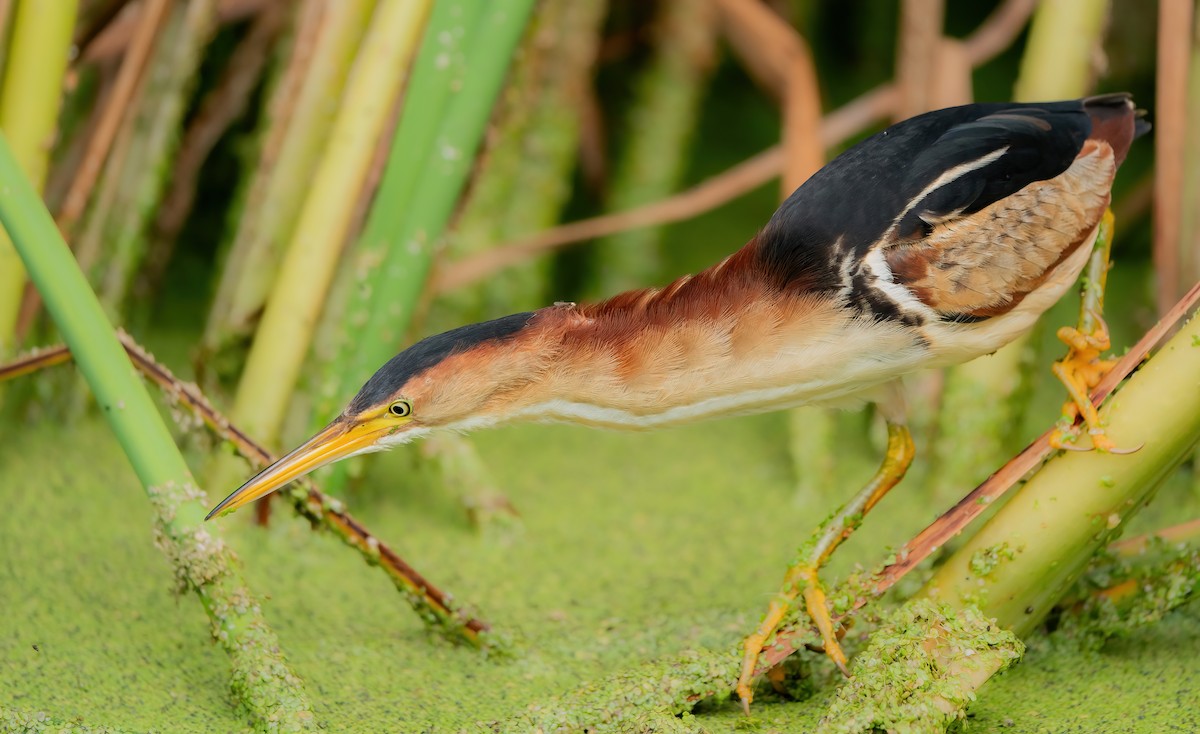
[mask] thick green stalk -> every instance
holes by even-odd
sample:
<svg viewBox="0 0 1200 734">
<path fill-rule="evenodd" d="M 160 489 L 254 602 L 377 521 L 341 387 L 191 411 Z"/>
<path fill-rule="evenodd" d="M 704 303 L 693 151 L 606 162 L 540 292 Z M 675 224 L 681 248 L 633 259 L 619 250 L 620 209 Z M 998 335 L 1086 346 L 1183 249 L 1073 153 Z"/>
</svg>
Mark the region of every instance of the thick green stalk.
<svg viewBox="0 0 1200 734">
<path fill-rule="evenodd" d="M 498 103 L 493 128 L 461 214 L 447 238 L 445 256 L 453 261 L 549 227 L 556 223 L 571 191 L 571 173 L 577 159 L 584 91 L 590 82 L 608 0 L 542 0 L 531 21 L 509 81 Z M 430 318 L 436 330 L 542 305 L 550 261 L 543 257 L 504 271 L 473 288 L 454 291 L 440 297 Z"/>
<path fill-rule="evenodd" d="M 365 340 L 360 340 L 352 370 L 341 370 L 346 379 L 342 395 L 355 391 L 366 375 L 392 355 L 405 334 L 431 262 L 431 255 L 461 194 L 512 56 L 534 0 L 515 0 L 506 4 L 485 4 L 477 12 L 478 21 L 469 33 L 470 42 L 465 49 L 464 70 L 454 89 L 429 81 L 439 61 L 436 46 L 423 53 L 397 134 L 397 148 L 389 164 L 374 208 L 360 241 L 365 248 L 388 245 L 378 271 L 391 288 L 360 288 L 351 319 L 366 313 Z M 444 113 L 430 126 L 417 94 L 428 88 L 426 84 L 435 88 L 432 95 L 445 97 Z M 403 219 L 389 221 L 387 209 L 398 202 L 407 211 Z M 412 169 L 404 165 L 423 155 L 421 166 Z M 414 151 L 406 133 L 410 131 L 420 149 Z M 393 222 L 399 226 L 389 234 L 386 227 Z"/>
<path fill-rule="evenodd" d="M 965 545 L 942 565 L 921 593 L 958 606 L 973 602 L 1002 626 L 1022 635 L 1029 634 L 1074 582 L 1094 553 L 1118 534 L 1200 441 L 1200 319 L 1193 318 L 1106 403 L 1100 414 L 1109 436 L 1122 446 L 1144 446 L 1134 454 L 1117 455 L 1094 452 L 1066 452 L 1052 459 Z"/>
<path fill-rule="evenodd" d="M 534 0 L 489 3 L 472 1 L 438 3 L 416 65 L 384 177 L 355 254 L 360 274 L 346 313 L 347 341 L 334 363 L 322 397 L 341 401 L 353 394 L 373 371 L 394 354 L 409 328 L 436 249 L 465 184 L 512 57 Z M 335 490 L 344 482 L 344 473 L 337 470 L 326 484 Z M 461 74 L 454 73 L 459 52 L 462 56 Z"/>
<path fill-rule="evenodd" d="M 13 25 L 0 98 L 0 128 L 10 143 L 21 168 L 40 191 L 44 182 L 49 154 L 56 130 L 58 113 L 61 105 L 64 77 L 71 51 L 72 34 L 78 3 L 74 0 L 61 0 L 52 3 L 22 2 L 13 12 Z M 15 347 L 15 330 L 26 277 L 21 261 L 7 237 L 0 233 L 0 355 Z"/>
<path fill-rule="evenodd" d="M 1092 86 L 1095 52 L 1102 39 L 1110 8 L 1109 0 L 1056 0 L 1040 3 L 1033 17 L 1014 90 L 1016 101 L 1045 101 L 1081 96 Z"/>
<path fill-rule="evenodd" d="M 0 136 L 0 219 L 15 245 L 115 435 L 156 509 L 156 543 L 172 563 L 180 587 L 196 592 L 210 619 L 213 636 L 231 657 L 233 694 L 246 708 L 257 728 L 291 731 L 309 728 L 315 723 L 301 682 L 287 667 L 274 636 L 238 570 L 236 558 L 224 543 L 215 527 L 203 524 L 206 503 L 160 414 L 127 357 L 99 303 L 51 217 L 15 159 L 5 139 Z"/>
<path fill-rule="evenodd" d="M 445 241 L 445 255 L 453 261 L 512 239 L 550 227 L 557 222 L 571 189 L 571 171 L 577 158 L 585 84 L 589 84 L 608 0 L 542 0 L 526 31 L 508 83 L 494 113 L 493 131 L 459 218 Z M 453 291 L 440 299 L 419 328 L 436 331 L 510 312 L 533 309 L 543 304 L 551 260 L 543 258 L 509 269 L 475 288 Z M 421 454 L 436 465 L 445 485 L 458 492 L 475 526 L 489 526 L 496 520 L 516 522 L 509 503 L 488 478 L 486 467 L 467 436 L 448 436 L 423 444 Z"/>
<path fill-rule="evenodd" d="M 326 323 L 321 333 L 331 334 L 332 356 L 324 363 L 311 418 L 314 430 L 335 414 L 356 386 L 344 373 L 360 348 L 357 328 L 366 323 L 375 304 L 372 294 L 377 287 L 395 292 L 395 285 L 382 283 L 376 272 L 405 218 L 422 163 L 437 134 L 439 121 L 452 94 L 461 88 L 466 65 L 465 49 L 483 6 L 478 0 L 445 0 L 434 5 L 404 94 L 402 114 L 393 132 L 389 155 L 373 206 L 362 231 L 352 249 L 350 260 L 343 264 L 335 295 L 344 299 L 326 310 L 325 319 L 338 319 L 337 325 Z M 362 466 L 360 461 L 340 462 L 328 470 L 324 485 L 334 497 L 341 493 L 349 477 Z M 388 335 L 396 344 L 408 330 L 405 325 L 397 335 Z M 402 303 L 413 297 L 406 290 L 400 292 Z M 414 287 L 411 282 L 405 282 L 404 289 Z"/>
<path fill-rule="evenodd" d="M 1038 359 L 1027 359 L 1030 341 L 1028 336 L 1018 339 L 994 353 L 948 370 L 934 454 L 937 493 L 961 491 L 976 484 L 1018 448 L 1022 439 L 1012 428 L 1020 424 L 1030 378 L 1029 369 L 1049 369 Z M 1033 19 L 1014 92 L 1016 101 L 1029 101 L 1067 99 L 1084 95 L 1090 87 L 1094 49 L 1100 44 L 1109 7 L 1108 0 L 1059 0 L 1039 4 Z"/>
<path fill-rule="evenodd" d="M 687 166 L 692 139 L 706 87 L 714 65 L 717 23 L 715 3 L 690 0 L 672 0 L 660 4 L 654 59 L 636 80 L 636 96 L 625 124 L 626 145 L 618 163 L 606 203 L 609 211 L 624 211 L 667 196 L 678 188 Z M 595 287 L 601 296 L 636 287 L 643 287 L 661 276 L 660 242 L 663 228 L 637 228 L 599 240 L 596 249 Z"/>
<path fill-rule="evenodd" d="M 385 0 L 378 5 L 355 63 L 326 149 L 313 178 L 308 183 L 308 194 L 253 344 L 237 392 L 231 419 L 267 446 L 275 444 L 302 367 L 354 213 L 356 201 L 363 188 L 374 150 L 399 91 L 430 6 L 429 0 Z M 240 467 L 222 453 L 211 477 L 213 485 L 231 485 Z"/>
<path fill-rule="evenodd" d="M 236 235 L 222 272 L 203 336 L 204 348 L 211 355 L 251 335 L 276 279 L 286 246 L 291 240 L 314 173 L 326 147 L 351 66 L 371 18 L 376 0 L 346 0 L 339 2 L 325 2 L 315 22 L 320 24 L 319 35 L 312 49 L 298 45 L 269 104 L 264 145 L 244 206 L 240 209 Z M 272 141 L 275 126 L 285 127 L 279 143 Z M 293 74 L 292 67 L 303 64 L 302 73 Z"/>
</svg>

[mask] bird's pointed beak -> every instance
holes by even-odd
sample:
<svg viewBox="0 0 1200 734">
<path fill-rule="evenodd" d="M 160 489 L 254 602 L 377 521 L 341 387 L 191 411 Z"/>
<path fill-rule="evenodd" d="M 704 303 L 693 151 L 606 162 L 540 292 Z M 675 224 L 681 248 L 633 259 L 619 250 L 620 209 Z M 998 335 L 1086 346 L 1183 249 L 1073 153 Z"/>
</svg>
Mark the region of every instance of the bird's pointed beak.
<svg viewBox="0 0 1200 734">
<path fill-rule="evenodd" d="M 364 422 L 355 422 L 341 416 L 303 444 L 260 472 L 227 497 L 207 514 L 206 520 L 232 511 L 242 506 L 267 495 L 322 466 L 372 448 L 382 436 L 394 429 L 396 425 L 377 419 Z"/>
</svg>

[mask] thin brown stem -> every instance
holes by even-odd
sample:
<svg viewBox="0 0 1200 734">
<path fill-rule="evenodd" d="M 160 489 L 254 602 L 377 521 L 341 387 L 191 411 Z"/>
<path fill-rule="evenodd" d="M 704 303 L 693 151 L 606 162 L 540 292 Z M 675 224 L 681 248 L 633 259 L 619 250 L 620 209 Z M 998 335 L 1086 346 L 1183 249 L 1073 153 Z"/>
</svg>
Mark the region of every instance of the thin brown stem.
<svg viewBox="0 0 1200 734">
<path fill-rule="evenodd" d="M 1110 545 L 1109 550 L 1124 556 L 1136 555 L 1142 552 L 1156 539 L 1171 543 L 1184 543 L 1200 537 L 1200 517 L 1192 520 L 1119 541 Z"/>
<path fill-rule="evenodd" d="M 320 492 L 310 480 L 302 479 L 281 493 L 289 498 L 297 513 L 317 527 L 327 529 L 358 550 L 370 565 L 380 565 L 424 619 L 432 619 L 469 640 L 479 644 L 479 634 L 491 628 L 486 622 L 463 613 L 454 603 L 450 595 L 436 587 L 345 510 L 341 502 Z M 204 422 L 216 435 L 232 443 L 241 455 L 257 466 L 266 466 L 278 458 L 247 435 L 212 406 L 195 385 L 182 382 L 122 330 L 117 336 L 136 368 L 171 400 L 181 404 Z M 42 369 L 71 361 L 71 354 L 65 344 L 41 349 L 0 365 L 0 381 L 14 378 Z"/>
<path fill-rule="evenodd" d="M 0 382 L 17 378 L 43 369 L 65 363 L 71 360 L 70 350 L 64 344 L 50 347 L 34 350 L 0 365 Z"/>
<path fill-rule="evenodd" d="M 89 143 L 82 162 L 66 195 L 57 217 L 59 228 L 70 241 L 69 233 L 83 212 L 112 146 L 124 115 L 133 109 L 131 102 L 154 45 L 155 39 L 166 18 L 171 4 L 169 0 L 145 0 L 145 4 L 138 16 L 138 21 L 103 114 Z"/>
<path fill-rule="evenodd" d="M 81 52 L 85 52 L 98 35 L 112 24 L 130 2 L 130 0 L 101 0 L 103 1 L 84 5 L 88 8 L 86 16 L 80 18 L 73 39 L 73 45 Z"/>
<path fill-rule="evenodd" d="M 144 13 L 144 8 L 139 8 L 138 12 L 117 14 L 82 47 L 78 56 L 81 63 L 97 63 L 112 60 L 131 47 L 138 23 Z M 216 10 L 219 23 L 230 23 L 242 20 L 255 14 L 272 5 L 285 4 L 284 0 L 219 0 Z"/>
<path fill-rule="evenodd" d="M 896 82 L 900 90 L 900 100 L 894 113 L 895 120 L 902 120 L 927 111 L 932 108 L 933 82 L 940 45 L 945 9 L 945 0 L 902 0 L 896 72 Z"/>
<path fill-rule="evenodd" d="M 1005 0 L 971 36 L 964 40 L 967 54 L 974 65 L 979 65 L 993 58 L 1009 47 L 1025 26 L 1037 5 L 1039 0 Z"/>
<path fill-rule="evenodd" d="M 477 254 L 447 265 L 434 278 L 433 289 L 437 292 L 444 292 L 476 282 L 498 270 L 524 261 L 530 257 L 557 249 L 565 245 L 621 232 L 629 229 L 681 221 L 718 206 L 769 181 L 779 173 L 783 158 L 781 146 L 774 146 L 683 193 L 642 207 L 578 221 L 550 229 L 530 237 Z"/>
<path fill-rule="evenodd" d="M 782 197 L 788 195 L 823 165 L 825 149 L 821 135 L 820 95 L 819 82 L 809 46 L 798 32 L 760 0 L 717 0 L 727 34 L 736 52 L 747 68 L 782 101 L 782 146 L 783 150 Z"/>
<path fill-rule="evenodd" d="M 1165 313 L 1183 284 L 1180 275 L 1181 230 L 1183 211 L 1184 154 L 1187 134 L 1188 76 L 1192 30 L 1193 0 L 1159 0 L 1155 132 L 1155 188 L 1153 200 L 1153 259 L 1158 280 L 1157 301 L 1159 314 Z"/>
</svg>

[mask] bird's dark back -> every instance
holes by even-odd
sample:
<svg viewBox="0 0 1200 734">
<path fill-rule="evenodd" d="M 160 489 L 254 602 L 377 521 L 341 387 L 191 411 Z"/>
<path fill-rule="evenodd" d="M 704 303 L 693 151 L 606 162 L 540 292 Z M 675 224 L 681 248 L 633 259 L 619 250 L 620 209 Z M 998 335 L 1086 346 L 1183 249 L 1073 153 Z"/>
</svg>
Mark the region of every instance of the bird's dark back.
<svg viewBox="0 0 1200 734">
<path fill-rule="evenodd" d="M 1083 99 L 1040 104 L 991 103 L 966 105 L 934 111 L 901 122 L 853 146 L 807 180 L 778 209 L 757 239 L 763 266 L 783 286 L 801 281 L 807 288 L 839 288 L 838 266 L 843 257 L 863 252 L 885 235 L 911 202 L 946 172 L 1004 147 L 1008 150 L 994 161 L 922 198 L 919 209 L 964 206 L 963 214 L 977 211 L 1035 181 L 1050 179 L 1068 169 L 1093 127 Z M 1127 106 L 1126 96 L 1110 95 L 1113 101 Z"/>
</svg>

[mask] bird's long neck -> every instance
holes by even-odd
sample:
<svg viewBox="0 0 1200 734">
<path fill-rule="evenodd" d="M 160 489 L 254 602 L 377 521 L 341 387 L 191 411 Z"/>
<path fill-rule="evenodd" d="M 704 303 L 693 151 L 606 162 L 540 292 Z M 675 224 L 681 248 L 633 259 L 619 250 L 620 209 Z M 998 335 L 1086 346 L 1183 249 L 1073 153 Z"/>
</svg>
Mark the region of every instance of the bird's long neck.
<svg viewBox="0 0 1200 734">
<path fill-rule="evenodd" d="M 585 306 L 561 305 L 538 312 L 528 337 L 545 360 L 536 367 L 540 376 L 524 400 L 520 417 L 582 423 L 614 428 L 639 429 L 685 423 L 716 415 L 755 412 L 812 401 L 818 393 L 834 400 L 848 390 L 830 394 L 829 385 L 845 385 L 844 370 L 862 369 L 863 383 L 850 382 L 850 387 L 877 384 L 885 373 L 870 357 L 891 348 L 902 351 L 907 343 L 898 337 L 895 344 L 879 344 L 880 329 L 861 324 L 828 293 L 782 288 L 759 262 L 754 241 L 725 260 L 693 276 L 685 276 L 662 288 L 627 292 L 600 303 Z"/>
</svg>

